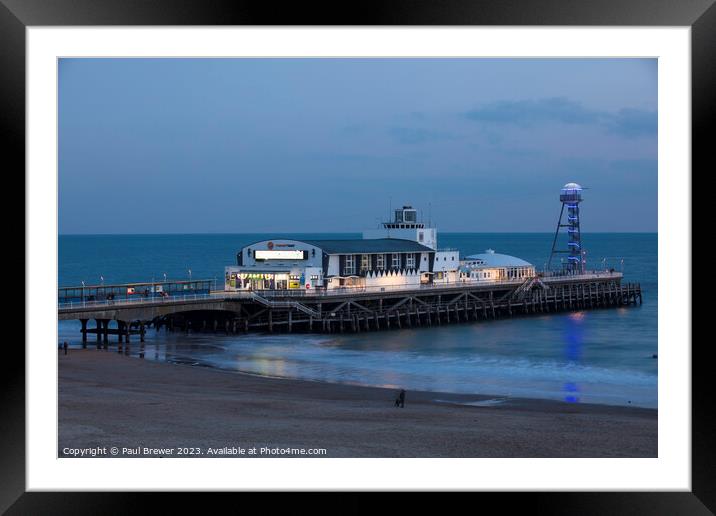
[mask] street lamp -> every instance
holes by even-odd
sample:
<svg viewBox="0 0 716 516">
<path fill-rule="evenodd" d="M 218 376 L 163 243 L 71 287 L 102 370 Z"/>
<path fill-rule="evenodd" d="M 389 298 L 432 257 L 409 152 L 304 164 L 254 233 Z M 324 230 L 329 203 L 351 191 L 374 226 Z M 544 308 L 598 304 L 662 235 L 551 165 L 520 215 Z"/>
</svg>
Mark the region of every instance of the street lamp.
<svg viewBox="0 0 716 516">
<path fill-rule="evenodd" d="M 163 273 L 164 282 L 166 283 L 167 281 L 167 274 L 165 273 Z"/>
<path fill-rule="evenodd" d="M 587 252 L 588 251 L 584 250 L 582 252 L 583 259 L 582 257 L 582 262 L 581 273 L 583 274 L 585 273 L 586 263 L 586 258 Z"/>
<path fill-rule="evenodd" d="M 189 280 L 191 283 L 192 277 L 192 273 L 191 269 L 188 269 Z"/>
<path fill-rule="evenodd" d="M 82 286 L 82 290 L 81 299 L 84 304 L 85 293 L 84 295 L 85 286 L 85 283 L 83 279 L 81 282 Z"/>
</svg>

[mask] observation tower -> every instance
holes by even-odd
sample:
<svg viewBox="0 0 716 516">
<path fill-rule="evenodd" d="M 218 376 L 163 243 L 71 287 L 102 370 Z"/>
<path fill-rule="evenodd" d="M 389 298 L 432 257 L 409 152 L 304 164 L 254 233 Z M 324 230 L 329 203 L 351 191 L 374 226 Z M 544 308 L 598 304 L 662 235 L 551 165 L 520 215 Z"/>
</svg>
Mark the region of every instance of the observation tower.
<svg viewBox="0 0 716 516">
<path fill-rule="evenodd" d="M 560 200 L 562 205 L 558 222 L 553 242 L 552 249 L 548 265 L 548 270 L 551 270 L 551 264 L 556 254 L 567 254 L 567 262 L 562 264 L 563 270 L 573 274 L 579 274 L 584 272 L 585 268 L 585 263 L 584 252 L 581 241 L 580 222 L 580 211 L 579 206 L 582 199 L 582 188 L 579 184 L 571 182 L 564 185 L 560 192 Z M 557 241 L 561 228 L 565 228 L 568 236 L 567 243 L 567 249 L 557 249 Z M 566 210 L 566 222 L 562 221 Z"/>
</svg>

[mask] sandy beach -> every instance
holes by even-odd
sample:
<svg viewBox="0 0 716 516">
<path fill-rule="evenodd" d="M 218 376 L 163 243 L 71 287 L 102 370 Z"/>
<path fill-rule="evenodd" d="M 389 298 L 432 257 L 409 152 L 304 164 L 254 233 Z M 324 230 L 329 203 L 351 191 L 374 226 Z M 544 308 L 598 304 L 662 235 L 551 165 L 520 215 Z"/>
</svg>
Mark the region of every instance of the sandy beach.
<svg viewBox="0 0 716 516">
<path fill-rule="evenodd" d="M 404 409 L 393 406 L 397 390 L 284 379 L 275 379 L 185 365 L 153 362 L 108 351 L 88 350 L 59 353 L 59 456 L 76 454 L 78 450 L 119 448 L 119 456 L 131 456 L 137 450 L 146 457 L 144 448 L 152 448 L 151 456 L 177 457 L 177 449 L 200 450 L 196 456 L 229 456 L 233 457 L 276 456 L 275 451 L 254 455 L 236 453 L 251 448 L 322 450 L 321 457 L 657 457 L 657 410 L 526 399 L 509 399 L 484 396 L 408 391 Z"/>
</svg>

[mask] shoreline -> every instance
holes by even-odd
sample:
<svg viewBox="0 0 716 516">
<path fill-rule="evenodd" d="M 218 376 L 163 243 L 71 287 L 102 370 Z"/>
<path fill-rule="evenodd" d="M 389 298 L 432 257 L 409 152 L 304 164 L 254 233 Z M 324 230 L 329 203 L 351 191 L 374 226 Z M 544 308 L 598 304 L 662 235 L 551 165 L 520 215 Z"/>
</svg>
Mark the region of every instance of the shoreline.
<svg viewBox="0 0 716 516">
<path fill-rule="evenodd" d="M 123 448 L 152 447 L 162 449 L 185 447 L 200 448 L 204 457 L 207 448 L 245 448 L 258 447 L 306 449 L 325 449 L 325 457 L 657 457 L 657 409 L 593 404 L 576 404 L 550 400 L 408 390 L 404 409 L 393 406 L 398 389 L 275 377 L 177 363 L 148 361 L 107 351 L 71 349 L 68 355 L 58 354 L 59 416 L 58 456 L 64 448 L 118 447 Z"/>
<path fill-rule="evenodd" d="M 529 404 L 539 404 L 543 402 L 554 403 L 561 405 L 578 405 L 584 407 L 601 407 L 609 409 L 641 409 L 658 413 L 658 408 L 649 407 L 638 405 L 626 405 L 592 402 L 582 402 L 570 403 L 549 398 L 536 398 L 497 394 L 487 394 L 443 391 L 432 391 L 417 389 L 407 389 L 413 394 L 417 393 L 422 397 L 439 396 L 440 398 L 431 401 L 436 402 L 458 404 L 468 404 L 472 401 L 481 401 L 497 399 L 512 403 L 523 402 Z M 190 363 L 183 361 L 148 359 L 149 361 L 199 369 L 246 376 L 250 377 L 276 380 L 315 383 L 330 386 L 337 386 L 380 389 L 396 393 L 402 388 L 398 386 L 391 387 L 366 384 L 354 382 L 344 382 L 306 378 L 300 378 L 262 374 L 249 371 L 236 370 L 204 364 L 198 362 Z M 142 358 L 131 353 L 130 358 Z"/>
</svg>

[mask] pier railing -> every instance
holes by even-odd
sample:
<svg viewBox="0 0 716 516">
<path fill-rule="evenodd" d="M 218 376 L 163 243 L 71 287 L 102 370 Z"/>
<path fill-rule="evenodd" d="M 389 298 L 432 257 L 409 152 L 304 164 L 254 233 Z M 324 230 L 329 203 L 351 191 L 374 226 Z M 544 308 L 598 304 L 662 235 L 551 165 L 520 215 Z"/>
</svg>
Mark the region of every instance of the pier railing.
<svg viewBox="0 0 716 516">
<path fill-rule="evenodd" d="M 83 299 L 77 300 L 59 300 L 58 310 L 70 310 L 84 308 L 131 307 L 152 306 L 197 301 L 229 299 L 250 299 L 259 296 L 266 298 L 285 297 L 307 298 L 342 296 L 353 294 L 379 294 L 395 292 L 423 292 L 437 290 L 463 289 L 467 287 L 482 287 L 493 290 L 496 286 L 519 287 L 532 278 L 520 278 L 505 280 L 484 280 L 462 279 L 455 282 L 414 285 L 391 285 L 367 287 L 347 286 L 329 289 L 311 289 L 261 290 L 213 291 L 206 293 L 182 294 L 174 294 L 163 297 L 145 297 L 92 300 Z M 621 279 L 622 273 L 607 271 L 591 271 L 585 274 L 555 275 L 546 276 L 541 273 L 538 277 L 547 288 L 550 283 L 563 281 L 567 279 L 588 281 L 593 280 Z"/>
<path fill-rule="evenodd" d="M 105 299 L 99 300 L 78 300 L 62 301 L 57 304 L 60 310 L 66 309 L 118 307 L 135 306 L 152 306 L 160 304 L 169 304 L 181 302 L 217 299 L 217 294 L 213 293 L 198 294 L 171 295 L 164 297 L 157 296 L 147 298 L 143 297 L 131 298 L 125 298 L 110 300 Z M 250 297 L 250 293 L 247 292 L 245 297 Z"/>
</svg>

